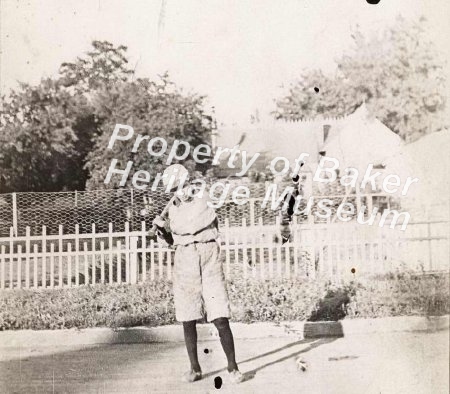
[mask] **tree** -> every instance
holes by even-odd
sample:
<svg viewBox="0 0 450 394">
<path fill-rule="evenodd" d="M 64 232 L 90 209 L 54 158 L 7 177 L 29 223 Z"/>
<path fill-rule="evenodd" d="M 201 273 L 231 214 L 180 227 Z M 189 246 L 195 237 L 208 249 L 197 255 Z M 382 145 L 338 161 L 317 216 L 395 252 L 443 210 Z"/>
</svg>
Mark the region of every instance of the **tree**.
<svg viewBox="0 0 450 394">
<path fill-rule="evenodd" d="M 144 142 L 135 154 L 131 152 L 135 139 L 120 142 L 115 144 L 112 150 L 107 149 L 108 143 L 116 123 L 124 124 L 132 126 L 137 134 L 147 135 L 151 137 L 163 137 L 170 147 L 175 139 L 180 139 L 189 143 L 193 146 L 203 143 L 207 143 L 210 137 L 212 118 L 203 112 L 203 97 L 193 94 L 185 94 L 170 81 L 167 75 L 162 75 L 158 81 L 151 81 L 145 78 L 130 82 L 116 83 L 113 88 L 99 91 L 94 101 L 96 115 L 102 119 L 101 131 L 95 140 L 95 147 L 89 155 L 86 167 L 89 171 L 90 177 L 87 183 L 87 188 L 107 188 L 118 187 L 120 177 L 113 177 L 110 184 L 105 185 L 104 180 L 112 159 L 118 159 L 117 168 L 125 168 L 128 160 L 133 161 L 134 170 L 145 170 L 153 175 L 164 170 L 167 156 L 157 157 L 150 155 L 147 151 Z M 192 170 L 205 171 L 204 167 L 200 166 L 193 161 L 189 160 L 182 163 Z M 130 175 L 128 182 L 132 181 Z"/>
<path fill-rule="evenodd" d="M 128 66 L 128 60 L 126 56 L 127 47 L 122 45 L 116 47 L 112 44 L 106 41 L 101 41 L 93 40 L 92 45 L 93 49 L 84 56 L 77 58 L 75 62 L 63 62 L 60 68 L 60 82 L 66 87 L 72 87 L 77 91 L 83 94 L 88 94 L 97 89 L 112 85 L 119 82 L 126 82 L 134 72 Z"/>
<path fill-rule="evenodd" d="M 37 85 L 21 84 L 17 90 L 11 91 L 9 95 L 1 98 L 2 112 L 0 118 L 1 133 L 0 140 L 0 191 L 51 191 L 84 189 L 88 174 L 85 168 L 87 154 L 92 150 L 93 140 L 98 133 L 102 120 L 95 114 L 92 100 L 98 90 L 109 89 L 114 83 L 125 81 L 132 72 L 127 68 L 126 47 L 122 46 L 115 48 L 112 44 L 102 41 L 93 41 L 93 50 L 71 63 L 62 63 L 58 77 L 44 79 Z"/>
<path fill-rule="evenodd" d="M 89 177 L 89 187 L 103 187 L 103 176 L 108 167 L 110 155 L 125 161 L 127 153 L 121 151 L 105 152 L 107 142 L 116 123 L 127 123 L 141 132 L 156 133 L 170 141 L 180 137 L 195 144 L 207 141 L 212 119 L 203 113 L 203 98 L 193 94 L 185 94 L 176 88 L 165 74 L 157 83 L 146 79 L 132 80 L 133 71 L 129 69 L 125 46 L 116 47 L 106 41 L 94 41 L 92 50 L 74 61 L 62 63 L 58 77 L 44 79 L 36 86 L 22 84 L 8 95 L 1 98 L 2 112 L 0 116 L 0 192 L 23 191 L 42 191 L 83 190 Z M 161 162 L 148 160 L 148 155 L 140 152 L 134 158 L 137 166 L 141 164 L 153 173 Z M 192 169 L 201 170 L 193 161 L 185 164 Z"/>
<path fill-rule="evenodd" d="M 319 70 L 304 71 L 297 82 L 292 85 L 288 94 L 277 101 L 276 117 L 284 119 L 304 119 L 322 115 L 332 117 L 345 115 L 354 111 L 364 101 L 372 114 L 407 141 L 412 141 L 425 134 L 442 129 L 447 126 L 444 115 L 446 103 L 445 96 L 445 81 L 444 67 L 432 43 L 426 37 L 426 22 L 423 18 L 416 22 L 408 22 L 398 17 L 395 24 L 378 36 L 366 37 L 358 28 L 352 36 L 354 43 L 353 49 L 337 60 L 337 72 L 332 76 L 325 75 Z"/>
<path fill-rule="evenodd" d="M 34 87 L 26 84 L 22 84 L 19 92 L 12 91 L 7 101 L 3 100 L 1 122 L 2 126 L 0 156 L 0 184 L 2 192 L 30 190 L 60 190 L 62 184 L 67 183 L 66 174 L 70 166 L 68 158 L 74 155 L 76 138 L 73 128 L 73 118 L 71 114 L 76 103 L 69 93 L 62 90 L 58 83 L 50 79 L 44 79 L 39 85 Z"/>
</svg>

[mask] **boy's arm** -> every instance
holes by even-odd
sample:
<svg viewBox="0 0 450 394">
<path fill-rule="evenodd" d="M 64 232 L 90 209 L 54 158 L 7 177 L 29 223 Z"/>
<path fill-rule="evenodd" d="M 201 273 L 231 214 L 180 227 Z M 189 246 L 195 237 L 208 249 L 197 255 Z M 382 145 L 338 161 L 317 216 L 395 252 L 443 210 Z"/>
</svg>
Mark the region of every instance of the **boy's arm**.
<svg viewBox="0 0 450 394">
<path fill-rule="evenodd" d="M 292 195 L 287 195 L 283 202 L 283 206 L 287 201 L 287 209 L 285 210 L 282 208 L 280 212 L 280 231 L 281 243 L 283 244 L 290 241 L 291 235 L 291 231 L 290 224 L 295 213 L 294 208 L 296 203 L 296 199 L 301 193 L 301 191 L 297 189 Z"/>
<path fill-rule="evenodd" d="M 156 216 L 154 220 L 153 221 L 153 225 L 156 226 L 156 235 L 160 238 L 164 240 L 167 244 L 171 245 L 175 244 L 174 243 L 173 237 L 171 233 L 167 228 L 167 224 L 165 220 L 160 216 Z"/>
</svg>

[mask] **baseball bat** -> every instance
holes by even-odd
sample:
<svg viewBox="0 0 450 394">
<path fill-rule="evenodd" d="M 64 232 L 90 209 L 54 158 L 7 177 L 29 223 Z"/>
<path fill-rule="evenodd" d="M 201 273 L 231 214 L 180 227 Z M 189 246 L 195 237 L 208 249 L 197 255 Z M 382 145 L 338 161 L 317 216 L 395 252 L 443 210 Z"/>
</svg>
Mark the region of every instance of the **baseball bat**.
<svg viewBox="0 0 450 394">
<path fill-rule="evenodd" d="M 168 213 L 170 205 L 174 202 L 177 197 L 178 196 L 174 195 L 172 197 L 166 205 L 159 215 L 160 217 L 164 218 Z M 151 229 L 148 233 L 148 235 L 152 238 L 156 238 L 157 225 L 153 225 Z"/>
</svg>

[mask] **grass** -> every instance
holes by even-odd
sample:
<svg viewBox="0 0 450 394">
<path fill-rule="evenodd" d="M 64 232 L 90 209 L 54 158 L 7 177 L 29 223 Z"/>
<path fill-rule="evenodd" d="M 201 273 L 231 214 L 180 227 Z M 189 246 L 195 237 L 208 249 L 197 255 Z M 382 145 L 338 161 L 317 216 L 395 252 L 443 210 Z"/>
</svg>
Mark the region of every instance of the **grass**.
<svg viewBox="0 0 450 394">
<path fill-rule="evenodd" d="M 337 285 L 322 277 L 314 280 L 302 278 L 263 280 L 250 278 L 234 277 L 227 283 L 233 320 L 247 323 L 265 321 L 300 321 L 337 320 L 356 317 L 373 318 L 389 316 L 430 315 L 450 314 L 449 295 L 449 274 L 418 274 L 405 272 L 350 281 Z M 91 285 L 74 288 L 55 289 L 0 291 L 0 330 L 31 329 L 56 329 L 98 327 L 127 327 L 144 325 L 155 326 L 175 323 L 171 281 L 157 280 L 135 285 Z"/>
</svg>

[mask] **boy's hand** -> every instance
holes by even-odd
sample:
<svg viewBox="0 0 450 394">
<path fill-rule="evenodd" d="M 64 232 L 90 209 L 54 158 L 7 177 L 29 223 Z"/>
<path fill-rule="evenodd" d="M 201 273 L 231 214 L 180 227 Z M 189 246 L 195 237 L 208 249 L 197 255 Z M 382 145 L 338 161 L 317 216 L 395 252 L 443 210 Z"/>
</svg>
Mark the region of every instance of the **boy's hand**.
<svg viewBox="0 0 450 394">
<path fill-rule="evenodd" d="M 284 224 L 282 225 L 281 226 L 280 232 L 281 238 L 281 243 L 283 244 L 289 241 L 291 236 L 291 229 L 289 225 Z"/>
<path fill-rule="evenodd" d="M 160 216 L 156 216 L 153 221 L 152 224 L 157 227 L 160 228 L 164 228 L 166 223 L 164 219 Z"/>
<path fill-rule="evenodd" d="M 161 239 L 165 241 L 170 246 L 174 244 L 174 242 L 172 234 L 163 229 L 159 229 L 159 227 L 157 231 L 157 236 Z"/>
<path fill-rule="evenodd" d="M 167 244 L 172 245 L 173 245 L 174 241 L 172 235 L 169 230 L 168 232 L 165 227 L 166 221 L 160 216 L 156 216 L 152 223 L 156 228 L 155 235 L 160 238 L 164 240 Z"/>
</svg>

